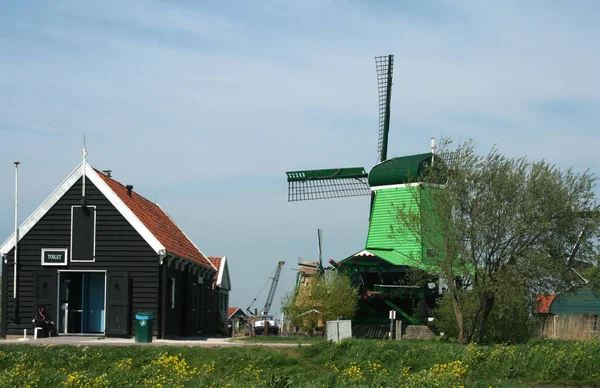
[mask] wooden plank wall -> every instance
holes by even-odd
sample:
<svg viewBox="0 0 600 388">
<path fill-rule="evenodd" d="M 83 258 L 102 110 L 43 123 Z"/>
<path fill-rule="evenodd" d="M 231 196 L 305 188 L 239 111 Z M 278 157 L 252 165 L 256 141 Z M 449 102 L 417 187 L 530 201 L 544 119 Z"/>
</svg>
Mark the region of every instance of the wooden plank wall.
<svg viewBox="0 0 600 388">
<path fill-rule="evenodd" d="M 14 249 L 9 253 L 8 266 L 5 277 L 7 283 L 4 288 L 8 293 L 3 311 L 7 320 L 7 334 L 22 334 L 24 328 L 31 330 L 31 319 L 34 312 L 34 274 L 39 271 L 76 270 L 92 270 L 127 271 L 130 277 L 131 287 L 130 301 L 131 333 L 134 334 L 135 312 L 146 311 L 158 314 L 159 287 L 158 264 L 158 256 L 117 210 L 87 178 L 86 183 L 86 195 L 87 205 L 96 206 L 97 213 L 96 234 L 96 261 L 87 263 L 71 263 L 58 267 L 41 266 L 41 248 L 70 248 L 71 228 L 71 206 L 80 205 L 81 193 L 81 178 L 46 214 L 19 243 L 18 296 L 15 316 L 15 301 L 12 296 L 13 282 L 13 264 Z M 51 306 L 55 318 L 58 306 Z M 157 320 L 155 318 L 153 330 L 157 334 Z M 47 291 L 56 295 L 57 289 Z"/>
</svg>

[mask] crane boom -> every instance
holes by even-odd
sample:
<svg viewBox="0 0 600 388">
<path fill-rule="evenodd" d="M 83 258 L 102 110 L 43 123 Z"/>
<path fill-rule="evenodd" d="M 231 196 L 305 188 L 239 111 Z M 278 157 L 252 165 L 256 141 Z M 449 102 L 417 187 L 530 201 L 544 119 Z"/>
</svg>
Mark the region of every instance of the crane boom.
<svg viewBox="0 0 600 388">
<path fill-rule="evenodd" d="M 282 268 L 285 263 L 285 261 L 280 261 L 276 270 L 266 301 L 265 305 L 263 309 L 263 315 L 267 315 L 269 311 L 273 301 L 276 289 L 278 285 L 279 280 L 281 271 Z"/>
</svg>

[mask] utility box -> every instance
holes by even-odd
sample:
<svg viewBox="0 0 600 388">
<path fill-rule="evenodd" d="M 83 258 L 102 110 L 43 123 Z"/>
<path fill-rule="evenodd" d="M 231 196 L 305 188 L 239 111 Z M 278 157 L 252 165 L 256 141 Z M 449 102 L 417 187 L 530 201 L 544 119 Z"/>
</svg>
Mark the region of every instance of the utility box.
<svg viewBox="0 0 600 388">
<path fill-rule="evenodd" d="M 337 343 L 346 338 L 352 338 L 352 329 L 351 320 L 338 320 L 334 321 L 327 321 L 327 340 Z"/>
</svg>

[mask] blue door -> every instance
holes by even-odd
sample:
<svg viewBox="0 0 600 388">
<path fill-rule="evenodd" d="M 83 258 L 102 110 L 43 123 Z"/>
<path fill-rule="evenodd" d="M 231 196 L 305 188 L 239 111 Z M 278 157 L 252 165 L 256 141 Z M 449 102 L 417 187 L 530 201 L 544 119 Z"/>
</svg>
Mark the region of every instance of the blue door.
<svg viewBox="0 0 600 388">
<path fill-rule="evenodd" d="M 105 273 L 91 272 L 89 273 L 83 273 L 83 306 L 82 333 L 104 333 L 105 317 Z"/>
</svg>

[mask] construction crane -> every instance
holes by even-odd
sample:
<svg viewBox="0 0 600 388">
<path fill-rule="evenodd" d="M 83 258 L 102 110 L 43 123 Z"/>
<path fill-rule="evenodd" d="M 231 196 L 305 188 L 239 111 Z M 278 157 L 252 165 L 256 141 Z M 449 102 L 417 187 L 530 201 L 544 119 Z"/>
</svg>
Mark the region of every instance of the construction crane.
<svg viewBox="0 0 600 388">
<path fill-rule="evenodd" d="M 254 299 L 252 303 L 248 306 L 247 310 L 250 314 L 249 321 L 251 328 L 250 335 L 258 335 L 262 334 L 267 335 L 270 333 L 275 335 L 279 334 L 279 327 L 276 319 L 268 314 L 273 301 L 278 284 L 282 268 L 285 262 L 281 260 L 278 264 L 274 274 L 269 292 L 261 315 L 252 312 L 250 309 L 258 297 Z M 268 280 L 259 293 L 259 295 L 267 284 Z"/>
<path fill-rule="evenodd" d="M 263 315 L 267 315 L 269 311 L 273 301 L 276 289 L 278 285 L 279 280 L 281 271 L 282 268 L 285 263 L 285 261 L 280 261 L 276 269 L 272 284 L 267 297 L 265 305 L 263 309 Z"/>
<path fill-rule="evenodd" d="M 278 264 L 273 277 L 271 278 L 272 280 L 271 286 L 261 315 L 267 315 L 269 311 L 273 301 L 276 289 L 278 285 L 279 280 L 282 267 L 285 263 L 285 261 L 280 261 Z M 256 315 L 251 309 L 252 305 L 257 301 L 258 295 L 246 309 L 251 315 Z M 266 285 L 267 283 L 265 284 L 259 293 L 260 294 Z"/>
</svg>

